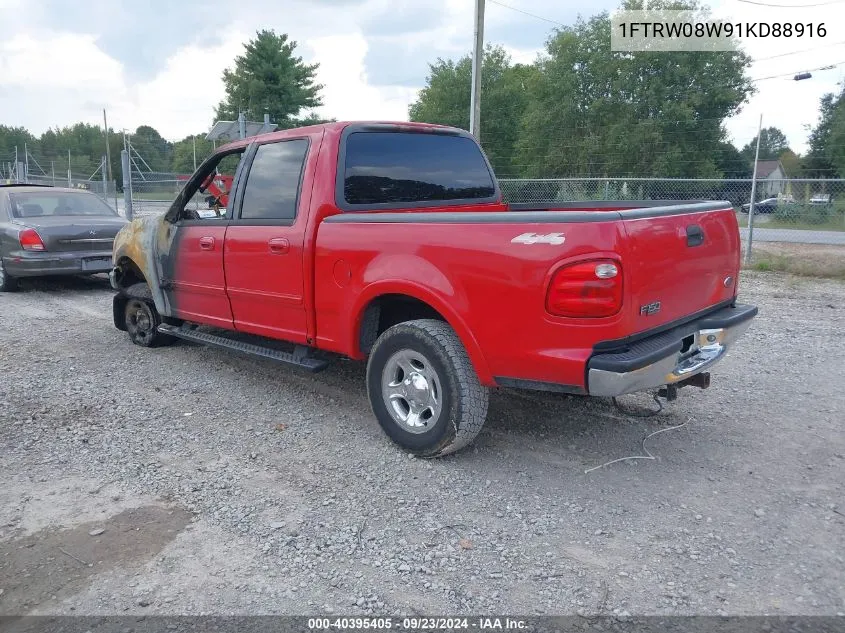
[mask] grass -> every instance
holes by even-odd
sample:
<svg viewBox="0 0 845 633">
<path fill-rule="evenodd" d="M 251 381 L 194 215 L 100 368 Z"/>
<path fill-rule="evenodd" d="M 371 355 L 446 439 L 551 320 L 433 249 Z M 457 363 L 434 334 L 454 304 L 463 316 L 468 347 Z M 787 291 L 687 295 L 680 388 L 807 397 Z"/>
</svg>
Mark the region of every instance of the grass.
<svg viewBox="0 0 845 633">
<path fill-rule="evenodd" d="M 817 231 L 845 231 L 845 220 L 842 216 L 829 218 L 824 222 L 820 223 L 816 223 L 798 220 L 794 221 L 781 219 L 769 214 L 755 214 L 755 220 L 754 224 L 755 228 L 787 229 Z M 737 216 L 739 226 L 744 228 L 748 226 L 748 215 L 744 213 L 738 213 Z"/>
<path fill-rule="evenodd" d="M 788 273 L 799 276 L 835 279 L 845 281 L 845 247 L 841 246 L 807 244 L 761 243 L 754 246 L 752 261 L 748 268 L 759 271 Z"/>
</svg>

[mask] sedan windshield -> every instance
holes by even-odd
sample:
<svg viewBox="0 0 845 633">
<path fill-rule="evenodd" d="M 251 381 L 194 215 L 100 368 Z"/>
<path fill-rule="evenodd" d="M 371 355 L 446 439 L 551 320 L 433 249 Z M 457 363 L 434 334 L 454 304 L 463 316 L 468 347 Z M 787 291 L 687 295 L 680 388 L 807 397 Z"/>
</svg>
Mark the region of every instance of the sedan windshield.
<svg viewBox="0 0 845 633">
<path fill-rule="evenodd" d="M 15 193 L 10 195 L 12 215 L 17 218 L 27 218 L 69 216 L 113 216 L 117 215 L 110 207 L 94 194 L 88 193 L 60 192 L 40 192 L 34 193 Z"/>
</svg>

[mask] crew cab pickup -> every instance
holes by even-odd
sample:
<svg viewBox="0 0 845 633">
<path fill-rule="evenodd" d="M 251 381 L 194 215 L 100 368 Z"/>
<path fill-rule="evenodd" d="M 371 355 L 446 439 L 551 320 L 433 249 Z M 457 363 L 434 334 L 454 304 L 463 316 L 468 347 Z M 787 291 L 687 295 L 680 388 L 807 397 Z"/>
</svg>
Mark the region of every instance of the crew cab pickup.
<svg viewBox="0 0 845 633">
<path fill-rule="evenodd" d="M 471 442 L 486 419 L 489 389 L 498 386 L 607 397 L 654 389 L 673 398 L 679 386 L 708 386 L 709 370 L 742 335 L 758 309 L 737 303 L 740 245 L 737 220 L 729 202 L 578 202 L 538 206 L 506 204 L 485 155 L 473 137 L 460 129 L 412 123 L 333 123 L 255 136 L 223 146 L 199 167 L 164 215 L 136 218 L 117 235 L 113 252 L 114 322 L 135 344 L 149 347 L 183 339 L 286 363 L 316 372 L 337 355 L 366 362 L 366 384 L 372 411 L 387 435 L 406 450 L 425 457 L 452 453 Z M 203 189 L 222 172 L 233 171 L 231 186 L 209 214 Z"/>
</svg>

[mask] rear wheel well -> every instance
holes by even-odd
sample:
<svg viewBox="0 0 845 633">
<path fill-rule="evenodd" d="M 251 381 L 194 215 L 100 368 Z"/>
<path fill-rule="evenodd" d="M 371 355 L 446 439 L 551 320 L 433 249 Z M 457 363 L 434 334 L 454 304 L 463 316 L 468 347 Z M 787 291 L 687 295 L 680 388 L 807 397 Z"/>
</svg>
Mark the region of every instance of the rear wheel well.
<svg viewBox="0 0 845 633">
<path fill-rule="evenodd" d="M 375 298 L 369 303 L 364 311 L 359 332 L 359 342 L 360 350 L 365 354 L 369 354 L 378 337 L 387 329 L 399 323 L 421 319 L 433 319 L 446 322 L 442 314 L 425 302 L 410 296 L 398 294 L 387 294 Z"/>
<path fill-rule="evenodd" d="M 147 284 L 145 277 L 138 266 L 129 257 L 122 257 L 117 263 L 115 280 L 118 287 L 118 291 L 113 298 L 113 322 L 116 328 L 123 331 L 127 331 L 127 327 L 125 317 L 125 309 L 129 299 L 127 290 L 140 284 Z"/>
<path fill-rule="evenodd" d="M 117 263 L 117 275 L 116 279 L 117 283 L 121 289 L 125 289 L 139 283 L 147 283 L 144 275 L 140 269 L 134 261 L 127 257 L 123 257 Z"/>
</svg>

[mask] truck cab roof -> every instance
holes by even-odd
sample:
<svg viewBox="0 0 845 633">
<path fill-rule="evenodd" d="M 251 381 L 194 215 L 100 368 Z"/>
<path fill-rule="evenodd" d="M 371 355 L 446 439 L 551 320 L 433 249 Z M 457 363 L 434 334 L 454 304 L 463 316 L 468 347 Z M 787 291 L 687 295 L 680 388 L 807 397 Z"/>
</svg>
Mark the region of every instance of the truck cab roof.
<svg viewBox="0 0 845 633">
<path fill-rule="evenodd" d="M 366 127 L 383 129 L 385 131 L 417 131 L 446 132 L 466 134 L 465 130 L 458 128 L 437 124 L 403 121 L 353 120 L 332 122 L 302 127 L 285 129 L 236 140 L 220 147 L 216 152 L 225 152 L 245 146 L 257 141 L 262 142 L 275 141 L 321 130 L 340 132 L 347 127 L 351 126 Z"/>
</svg>

